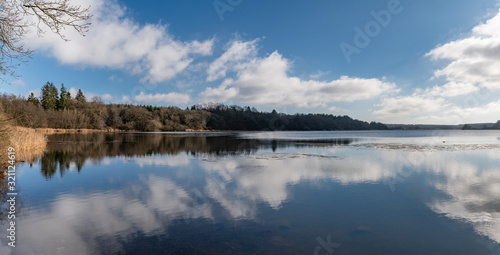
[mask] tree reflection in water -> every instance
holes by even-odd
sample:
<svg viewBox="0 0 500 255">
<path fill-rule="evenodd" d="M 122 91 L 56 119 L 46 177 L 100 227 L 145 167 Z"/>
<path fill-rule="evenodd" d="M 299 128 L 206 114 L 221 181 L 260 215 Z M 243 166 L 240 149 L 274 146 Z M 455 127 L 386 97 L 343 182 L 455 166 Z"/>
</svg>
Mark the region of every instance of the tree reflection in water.
<svg viewBox="0 0 500 255">
<path fill-rule="evenodd" d="M 200 135 L 194 135 L 147 133 L 92 133 L 88 134 L 59 134 L 50 136 L 46 151 L 41 158 L 41 170 L 46 179 L 50 179 L 59 171 L 61 178 L 69 168 L 74 163 L 79 173 L 88 159 L 95 164 L 101 162 L 104 158 L 122 156 L 128 157 L 135 156 L 170 155 L 176 155 L 180 153 L 187 153 L 193 155 L 225 155 L 252 154 L 261 149 L 270 149 L 274 151 L 290 147 L 306 147 L 328 145 L 349 145 L 353 139 L 302 140 L 300 142 L 289 140 L 269 140 L 239 139 L 236 135 L 228 133 L 211 133 Z"/>
<path fill-rule="evenodd" d="M 193 135 L 137 133 L 115 134 L 59 135 L 51 137 L 48 149 L 33 171 L 26 174 L 28 196 L 45 194 L 27 203 L 32 213 L 20 222 L 24 226 L 22 246 L 31 253 L 17 248 L 18 254 L 55 254 L 63 249 L 66 254 L 115 254 L 136 249 L 138 254 L 185 253 L 229 254 L 252 253 L 306 254 L 314 251 L 319 236 L 341 244 L 334 252 L 341 254 L 403 254 L 407 253 L 476 254 L 498 254 L 500 235 L 499 206 L 500 160 L 497 147 L 470 144 L 466 147 L 453 145 L 424 145 L 399 138 L 378 143 L 366 143 L 361 136 L 357 143 L 348 146 L 353 140 L 345 139 L 310 140 L 308 134 L 295 136 L 259 134 L 259 139 L 241 139 L 245 134 L 218 133 Z M 78 169 L 85 172 L 81 176 L 75 171 L 64 176 L 69 170 Z M 42 237 L 38 234 L 41 229 L 45 233 Z M 39 175 L 39 166 L 45 178 Z M 33 185 L 33 180 L 42 185 Z"/>
</svg>

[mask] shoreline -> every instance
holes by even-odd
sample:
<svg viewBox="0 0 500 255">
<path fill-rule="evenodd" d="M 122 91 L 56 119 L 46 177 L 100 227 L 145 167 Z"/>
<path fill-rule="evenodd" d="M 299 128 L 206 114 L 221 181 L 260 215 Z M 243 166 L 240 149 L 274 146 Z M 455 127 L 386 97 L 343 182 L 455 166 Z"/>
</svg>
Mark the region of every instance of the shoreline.
<svg viewBox="0 0 500 255">
<path fill-rule="evenodd" d="M 199 130 L 187 129 L 183 131 L 143 131 L 131 130 L 109 129 L 105 129 L 101 130 L 97 129 L 70 129 L 50 128 L 34 128 L 35 132 L 47 135 L 56 134 L 64 134 L 69 133 L 67 134 L 79 133 L 83 134 L 90 133 L 146 133 L 169 132 L 194 132 L 192 133 L 201 132 L 225 132 L 227 131 L 209 130 Z"/>
<path fill-rule="evenodd" d="M 323 131 L 327 132 L 336 131 L 340 132 L 353 131 L 467 131 L 469 130 L 453 129 L 438 129 L 440 128 L 432 129 L 400 129 L 378 130 L 315 130 L 249 130 L 198 130 L 190 129 L 174 131 L 145 131 L 131 130 L 109 129 L 72 129 L 50 128 L 34 128 L 34 132 L 46 135 L 57 134 L 73 134 L 78 133 L 82 134 L 95 133 L 200 133 L 237 132 L 319 132 Z M 472 131 L 496 131 L 493 129 L 478 129 Z"/>
<path fill-rule="evenodd" d="M 128 131 L 113 129 L 100 130 L 94 129 L 70 129 L 50 128 L 34 128 L 35 132 L 38 133 L 46 135 L 55 134 L 76 133 L 105 133 L 124 132 L 130 132 Z"/>
</svg>

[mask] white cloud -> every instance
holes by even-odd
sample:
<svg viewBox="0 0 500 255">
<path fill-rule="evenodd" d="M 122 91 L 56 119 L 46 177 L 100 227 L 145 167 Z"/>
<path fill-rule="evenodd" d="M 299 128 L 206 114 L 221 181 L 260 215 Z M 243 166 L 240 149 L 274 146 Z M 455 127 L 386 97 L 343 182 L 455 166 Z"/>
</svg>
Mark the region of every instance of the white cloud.
<svg viewBox="0 0 500 255">
<path fill-rule="evenodd" d="M 429 94 L 417 92 L 409 96 L 401 96 L 394 98 L 388 98 L 384 99 L 377 105 L 379 109 L 372 112 L 378 121 L 389 123 L 396 123 L 401 124 L 405 123 L 422 124 L 462 124 L 467 123 L 496 122 L 500 113 L 500 101 L 495 101 L 487 103 L 483 103 L 475 97 L 468 97 L 464 99 L 463 104 L 457 104 L 451 103 L 446 97 L 437 97 L 429 96 Z M 468 100 L 471 100 L 470 105 L 468 104 Z"/>
<path fill-rule="evenodd" d="M 226 102 L 234 98 L 238 95 L 238 89 L 233 87 L 228 88 L 228 85 L 232 83 L 232 79 L 226 79 L 219 87 L 213 88 L 209 87 L 205 89 L 205 91 L 200 94 L 202 98 L 208 101 Z"/>
<path fill-rule="evenodd" d="M 447 84 L 442 88 L 445 94 L 450 90 L 450 96 L 469 93 L 474 91 L 473 87 L 476 86 L 491 89 L 500 89 L 500 49 L 500 12 L 497 15 L 484 23 L 475 27 L 469 37 L 450 42 L 446 44 L 438 46 L 425 55 L 435 60 L 442 59 L 452 61 L 443 68 L 436 71 L 434 77 L 443 77 L 447 80 Z M 462 93 L 457 93 L 456 88 L 466 88 Z"/>
<path fill-rule="evenodd" d="M 105 94 L 101 96 L 102 99 L 106 101 L 111 101 L 114 97 L 112 95 L 108 94 Z"/>
<path fill-rule="evenodd" d="M 153 95 L 154 94 L 146 94 L 142 91 L 140 94 L 134 97 L 134 101 L 138 103 L 150 103 L 148 104 L 154 103 L 152 104 L 161 103 L 168 103 L 177 105 L 182 104 L 187 104 L 190 100 L 190 96 L 187 94 L 185 94 L 173 92 L 166 94 L 161 94 L 157 93 Z"/>
<path fill-rule="evenodd" d="M 444 99 L 440 98 L 427 98 L 422 96 L 416 95 L 410 96 L 403 96 L 392 98 L 387 98 L 382 100 L 381 104 L 377 105 L 383 108 L 373 112 L 374 115 L 379 116 L 381 120 L 392 122 L 395 118 L 411 116 L 417 116 L 438 111 L 443 108 Z"/>
<path fill-rule="evenodd" d="M 493 122 L 499 118 L 500 114 L 500 99 L 499 101 L 493 102 L 488 103 L 481 106 L 473 107 L 461 107 L 455 106 L 450 108 L 446 110 L 445 115 L 452 119 L 455 118 L 458 123 L 465 123 L 484 122 L 485 119 Z"/>
<path fill-rule="evenodd" d="M 440 86 L 434 86 L 433 88 L 425 90 L 425 94 L 429 96 L 448 97 L 454 97 L 462 95 L 466 95 L 475 92 L 479 90 L 479 88 L 470 83 L 459 83 L 452 81 L 453 82 L 449 82 L 444 85 Z"/>
<path fill-rule="evenodd" d="M 394 123 L 445 123 L 454 124 L 475 122 L 496 121 L 500 113 L 500 102 L 490 101 L 500 88 L 500 12 L 484 23 L 474 27 L 469 36 L 465 38 L 457 40 L 438 46 L 425 55 L 434 60 L 442 60 L 449 61 L 444 67 L 434 72 L 433 79 L 444 78 L 445 83 L 424 90 L 416 89 L 412 95 L 382 100 L 379 105 L 380 109 L 372 112 L 379 120 Z"/>
<path fill-rule="evenodd" d="M 330 71 L 318 71 L 317 73 L 309 75 L 309 78 L 314 79 L 318 79 L 330 73 Z"/>
<path fill-rule="evenodd" d="M 129 18 L 125 17 L 126 9 L 116 1 L 92 0 L 71 1 L 76 5 L 84 6 L 91 6 L 91 11 L 93 15 L 91 29 L 84 38 L 72 30 L 65 31 L 67 36 L 72 41 L 66 42 L 53 33 L 46 33 L 43 38 L 38 38 L 33 30 L 27 44 L 33 48 L 39 49 L 50 54 L 62 63 L 66 64 L 95 67 L 104 67 L 114 69 L 122 69 L 137 75 L 141 75 L 143 80 L 152 83 L 162 82 L 173 78 L 194 61 L 194 56 L 204 56 L 212 54 L 213 40 L 184 42 L 176 39 L 167 31 L 167 26 L 158 24 L 151 24 L 141 25 Z"/>
<path fill-rule="evenodd" d="M 79 90 L 73 87 L 71 87 L 68 91 L 73 99 L 76 95 L 78 91 Z"/>
<path fill-rule="evenodd" d="M 250 57 L 255 57 L 257 53 L 257 45 L 259 38 L 254 40 L 245 42 L 237 40 L 230 42 L 227 46 L 227 50 L 217 59 L 211 63 L 207 71 L 208 74 L 207 81 L 214 81 L 218 79 L 226 76 L 226 72 L 229 70 L 239 69 L 237 66 L 242 64 Z"/>
<path fill-rule="evenodd" d="M 11 85 L 16 86 L 25 87 L 26 85 L 24 81 L 19 79 L 17 79 L 11 83 L 13 84 Z"/>
<path fill-rule="evenodd" d="M 288 73 L 291 67 L 290 61 L 282 57 L 277 51 L 264 58 L 253 58 L 247 59 L 245 63 L 240 63 L 232 68 L 238 71 L 235 79 L 226 78 L 218 88 L 207 88 L 204 92 L 200 93 L 200 97 L 206 101 L 226 102 L 230 100 L 257 105 L 263 105 L 309 107 L 323 107 L 332 102 L 351 102 L 361 100 L 365 100 L 374 98 L 384 93 L 390 93 L 396 91 L 396 85 L 392 83 L 387 82 L 376 79 L 367 79 L 343 76 L 340 79 L 329 82 L 325 82 L 313 80 L 303 80 L 297 77 L 289 76 Z"/>
</svg>

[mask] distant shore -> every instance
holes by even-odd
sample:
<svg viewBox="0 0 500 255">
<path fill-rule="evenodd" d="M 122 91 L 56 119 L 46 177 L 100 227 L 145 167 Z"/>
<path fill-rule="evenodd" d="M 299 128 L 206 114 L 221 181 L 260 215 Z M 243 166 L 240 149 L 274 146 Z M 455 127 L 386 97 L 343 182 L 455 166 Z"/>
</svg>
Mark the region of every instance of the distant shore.
<svg viewBox="0 0 500 255">
<path fill-rule="evenodd" d="M 116 129 L 106 129 L 102 130 L 94 129 L 69 129 L 49 128 L 37 128 L 36 127 L 35 132 L 48 135 L 53 134 L 75 133 L 93 133 L 97 132 L 102 133 L 125 132 L 130 132 L 132 131 L 128 131 Z"/>
<path fill-rule="evenodd" d="M 78 133 L 83 133 L 81 134 L 90 133 L 125 133 L 144 132 L 148 132 L 148 131 L 127 130 L 113 129 L 105 129 L 101 130 L 97 129 L 69 129 L 47 128 L 37 128 L 36 127 L 35 132 L 47 135 L 53 134 Z M 170 132 L 220 132 L 222 131 L 214 130 L 201 130 L 187 129 L 183 131 L 167 131 Z M 149 131 L 149 132 L 154 133 L 154 131 Z"/>
</svg>

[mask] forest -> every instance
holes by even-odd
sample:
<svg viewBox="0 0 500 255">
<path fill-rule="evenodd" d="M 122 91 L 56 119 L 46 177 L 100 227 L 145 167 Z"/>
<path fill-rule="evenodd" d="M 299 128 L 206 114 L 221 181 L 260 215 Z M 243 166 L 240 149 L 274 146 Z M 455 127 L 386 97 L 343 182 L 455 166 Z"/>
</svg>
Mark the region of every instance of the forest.
<svg viewBox="0 0 500 255">
<path fill-rule="evenodd" d="M 183 109 L 172 106 L 163 106 L 120 104 L 105 104 L 98 96 L 88 100 L 80 89 L 75 96 L 71 95 L 64 85 L 59 90 L 52 82 L 47 82 L 41 89 L 41 96 L 36 98 L 33 93 L 26 98 L 18 96 L 4 94 L 0 95 L 0 103 L 5 114 L 20 126 L 34 128 L 86 129 L 136 131 L 175 131 L 198 130 L 232 130 L 265 131 L 288 130 L 302 131 L 319 130 L 386 130 L 387 126 L 381 123 L 373 122 L 369 123 L 351 118 L 347 116 L 336 116 L 328 114 L 286 114 L 275 112 L 261 112 L 252 107 L 229 106 L 220 104 L 193 105 L 189 108 Z"/>
<path fill-rule="evenodd" d="M 491 125 L 488 125 L 484 124 L 479 126 L 481 127 L 477 127 L 478 125 L 479 124 L 474 125 L 470 124 L 465 124 L 462 128 L 462 130 L 500 130 L 500 120 L 498 120 L 495 124 Z"/>
</svg>

